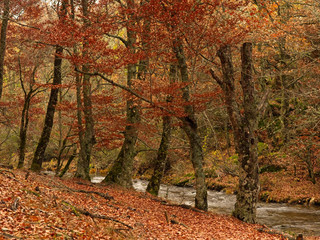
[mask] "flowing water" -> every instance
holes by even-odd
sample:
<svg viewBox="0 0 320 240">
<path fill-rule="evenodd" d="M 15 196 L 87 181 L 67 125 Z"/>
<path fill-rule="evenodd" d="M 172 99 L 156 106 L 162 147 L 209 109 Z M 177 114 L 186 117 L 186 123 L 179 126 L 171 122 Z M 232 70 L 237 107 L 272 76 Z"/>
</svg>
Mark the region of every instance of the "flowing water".
<svg viewBox="0 0 320 240">
<path fill-rule="evenodd" d="M 289 233 L 303 233 L 303 235 L 316 236 L 320 236 L 320 207 L 309 207 L 297 205 L 293 205 L 273 203 L 264 203 L 262 202 L 258 204 L 257 213 L 257 219 L 259 224 L 264 224 L 273 229 Z M 194 205 L 195 189 L 187 187 L 179 187 L 161 184 L 159 196 L 179 204 Z M 231 195 L 216 191 L 212 191 L 208 190 L 208 202 L 209 210 L 217 213 L 228 214 L 232 213 L 236 199 L 235 195 Z M 134 180 L 133 183 L 134 188 L 138 191 L 145 192 L 148 182 L 143 180 Z M 92 182 L 97 183 L 102 181 L 104 177 L 96 176 L 92 178 Z"/>
</svg>

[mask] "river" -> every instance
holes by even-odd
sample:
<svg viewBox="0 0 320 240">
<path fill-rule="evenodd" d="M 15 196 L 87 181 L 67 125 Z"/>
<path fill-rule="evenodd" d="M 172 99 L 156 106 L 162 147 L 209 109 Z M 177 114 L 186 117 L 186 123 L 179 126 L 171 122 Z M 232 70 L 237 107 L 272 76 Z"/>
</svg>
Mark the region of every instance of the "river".
<svg viewBox="0 0 320 240">
<path fill-rule="evenodd" d="M 258 223 L 263 224 L 273 229 L 291 234 L 294 233 L 301 233 L 306 236 L 320 236 L 320 207 L 310 207 L 299 205 L 294 205 L 274 203 L 269 203 L 259 202 L 257 209 L 257 219 Z M 159 197 L 167 199 L 179 204 L 194 205 L 195 189 L 188 187 L 179 187 L 162 184 L 160 188 Z M 209 210 L 217 213 L 226 214 L 230 214 L 233 210 L 236 199 L 235 195 L 231 195 L 221 192 L 208 190 L 208 202 Z M 134 188 L 138 191 L 145 192 L 148 182 L 144 180 L 134 180 L 133 183 Z M 101 182 L 104 177 L 94 176 L 92 182 L 97 183 Z"/>
</svg>

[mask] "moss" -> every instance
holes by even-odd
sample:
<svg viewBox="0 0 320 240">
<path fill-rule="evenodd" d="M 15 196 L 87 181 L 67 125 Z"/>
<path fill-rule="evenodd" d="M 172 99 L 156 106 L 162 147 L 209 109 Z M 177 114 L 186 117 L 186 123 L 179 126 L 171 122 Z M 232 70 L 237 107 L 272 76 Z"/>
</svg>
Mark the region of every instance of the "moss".
<svg viewBox="0 0 320 240">
<path fill-rule="evenodd" d="M 268 191 L 264 191 L 266 192 L 261 192 L 259 198 L 261 201 L 268 202 L 269 196 L 270 196 L 270 192 Z"/>
<path fill-rule="evenodd" d="M 37 163 L 33 162 L 31 166 L 31 170 L 36 172 L 40 172 L 41 168 L 41 165 Z"/>
<path fill-rule="evenodd" d="M 278 172 L 284 169 L 284 167 L 277 165 L 271 164 L 273 165 L 267 165 L 260 168 L 260 174 L 267 172 Z"/>
<path fill-rule="evenodd" d="M 26 193 L 32 194 L 38 197 L 40 197 L 40 193 L 32 191 L 27 189 L 23 189 L 23 191 L 28 192 Z"/>
<path fill-rule="evenodd" d="M 187 183 L 189 182 L 189 179 L 183 179 L 185 180 L 181 180 L 174 183 L 173 185 L 181 187 L 189 186 L 188 185 Z"/>
<path fill-rule="evenodd" d="M 262 142 L 258 142 L 257 146 L 258 154 L 259 156 L 264 154 L 268 153 L 269 149 L 269 148 L 268 144 Z"/>
</svg>

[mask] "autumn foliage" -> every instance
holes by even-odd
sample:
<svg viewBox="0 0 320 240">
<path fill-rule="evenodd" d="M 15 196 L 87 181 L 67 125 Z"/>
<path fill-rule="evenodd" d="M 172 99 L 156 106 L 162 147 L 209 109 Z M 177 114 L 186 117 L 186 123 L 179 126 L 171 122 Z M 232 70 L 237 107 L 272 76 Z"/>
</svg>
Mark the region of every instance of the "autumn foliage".
<svg viewBox="0 0 320 240">
<path fill-rule="evenodd" d="M 65 167 L 78 177 L 89 180 L 89 174 L 101 170 L 102 174 L 114 173 L 110 181 L 115 181 L 126 175 L 125 186 L 130 188 L 133 176 L 151 178 L 162 139 L 165 119 L 170 119 L 170 136 L 162 165 L 166 181 L 177 184 L 186 181 L 198 189 L 197 202 L 203 202 L 201 209 L 206 209 L 206 188 L 239 192 L 238 178 L 244 158 L 254 151 L 258 164 L 254 164 L 256 197 L 259 190 L 259 172 L 261 186 L 260 199 L 266 201 L 301 203 L 320 203 L 318 188 L 320 179 L 320 139 L 319 132 L 320 92 L 319 69 L 320 57 L 319 18 L 320 8 L 317 0 L 286 1 L 282 0 L 103 0 L 96 1 L 80 0 L 42 1 L 38 0 L 5 0 L 0 3 L 1 42 L 0 46 L 0 163 L 15 168 L 31 168 L 36 150 L 42 147 L 42 154 L 32 170 L 40 171 L 42 167 L 59 173 Z M 93 185 L 80 185 L 75 182 L 31 174 L 28 179 L 24 179 L 24 172 L 10 172 L 1 170 L 2 196 L 3 211 L 10 216 L 2 233 L 20 237 L 28 233 L 35 237 L 55 236 L 54 232 L 70 237 L 113 236 L 117 238 L 179 238 L 210 237 L 217 239 L 229 238 L 240 239 L 279 237 L 257 232 L 255 227 L 240 223 L 234 219 L 167 206 L 161 206 L 159 201 L 143 195 L 118 189 Z M 250 102 L 244 100 L 250 95 L 243 89 L 241 80 L 243 76 L 241 46 L 250 45 L 250 65 L 247 76 L 251 85 Z M 91 213 L 112 217 L 132 227 L 117 223 L 77 214 L 73 206 Z M 96 194 L 73 191 L 69 189 L 108 192 L 115 199 L 106 201 Z M 247 155 L 238 147 L 240 134 L 252 148 Z M 176 221 L 184 224 L 169 224 L 163 221 L 164 213 L 176 216 Z M 250 108 L 257 111 L 254 124 L 248 120 L 246 111 Z M 51 106 L 51 115 L 47 112 L 51 92 L 55 92 L 55 100 Z M 225 80 L 231 76 L 233 84 L 228 92 Z M 214 225 L 219 229 L 225 224 L 223 237 L 221 231 L 207 229 Z M 242 124 L 247 120 L 252 126 L 248 132 Z M 18 196 L 21 207 L 11 209 Z M 231 120 L 238 114 L 239 129 Z M 41 146 L 40 135 L 46 135 L 46 143 Z M 136 210 L 144 200 L 147 204 L 146 208 Z M 232 91 L 232 105 L 226 98 Z M 230 60 L 228 70 L 223 58 Z M 160 225 L 166 231 L 157 231 Z M 11 225 L 19 222 L 15 230 Z M 202 220 L 196 223 L 190 218 Z"/>
</svg>

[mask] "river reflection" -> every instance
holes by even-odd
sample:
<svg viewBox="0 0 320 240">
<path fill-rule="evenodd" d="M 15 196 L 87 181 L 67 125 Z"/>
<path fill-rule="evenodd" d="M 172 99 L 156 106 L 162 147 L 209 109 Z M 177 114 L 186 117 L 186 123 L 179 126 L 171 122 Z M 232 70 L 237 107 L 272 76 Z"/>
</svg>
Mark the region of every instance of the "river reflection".
<svg viewBox="0 0 320 240">
<path fill-rule="evenodd" d="M 257 219 L 259 224 L 264 224 L 273 229 L 291 233 L 302 233 L 307 236 L 320 236 L 320 207 L 309 207 L 297 205 L 293 205 L 272 203 L 261 203 L 258 204 L 257 213 Z M 159 196 L 163 198 L 168 199 L 179 204 L 184 204 L 194 206 L 195 189 L 186 187 L 179 187 L 166 185 L 162 184 L 160 188 Z M 208 204 L 209 210 L 217 213 L 228 214 L 232 213 L 236 199 L 235 195 L 229 195 L 222 192 L 212 191 L 208 191 Z M 148 182 L 143 180 L 134 180 L 133 183 L 134 188 L 138 191 L 145 192 Z M 97 183 L 102 181 L 104 177 L 93 177 L 92 182 Z"/>
</svg>

